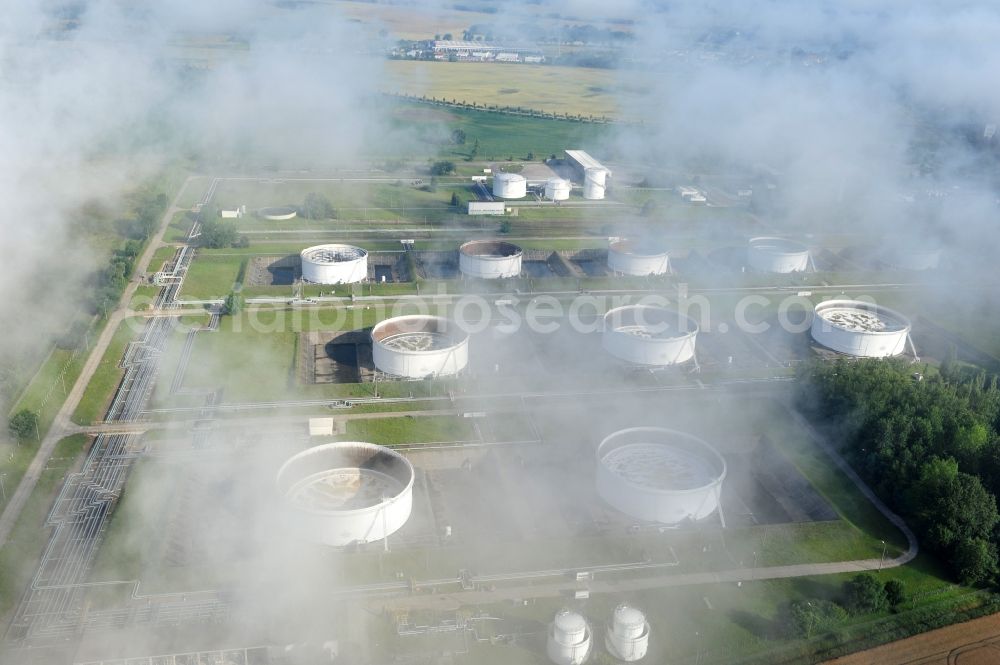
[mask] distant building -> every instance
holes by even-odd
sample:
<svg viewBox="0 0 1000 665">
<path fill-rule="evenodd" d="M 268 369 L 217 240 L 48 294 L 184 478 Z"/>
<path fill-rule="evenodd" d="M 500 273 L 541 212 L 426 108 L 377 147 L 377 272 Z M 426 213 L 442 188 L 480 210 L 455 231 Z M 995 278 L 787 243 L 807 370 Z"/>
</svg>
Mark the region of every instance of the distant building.
<svg viewBox="0 0 1000 665">
<path fill-rule="evenodd" d="M 506 211 L 506 205 L 504 201 L 470 201 L 468 204 L 468 215 L 504 215 Z"/>
<path fill-rule="evenodd" d="M 536 49 L 513 47 L 485 42 L 462 40 L 435 40 L 427 43 L 427 48 L 436 60 L 448 60 L 453 58 L 457 60 L 470 61 L 529 62 L 536 64 L 543 63 L 546 57 Z"/>
<path fill-rule="evenodd" d="M 224 209 L 220 210 L 220 218 L 231 219 L 242 218 L 246 213 L 246 206 L 242 205 L 234 209 Z"/>
</svg>

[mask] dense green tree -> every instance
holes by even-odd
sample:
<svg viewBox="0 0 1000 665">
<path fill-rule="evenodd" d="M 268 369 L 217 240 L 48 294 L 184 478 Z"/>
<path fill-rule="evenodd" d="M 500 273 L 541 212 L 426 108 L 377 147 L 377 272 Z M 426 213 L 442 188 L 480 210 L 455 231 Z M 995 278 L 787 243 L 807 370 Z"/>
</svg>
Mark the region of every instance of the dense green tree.
<svg viewBox="0 0 1000 665">
<path fill-rule="evenodd" d="M 963 538 L 954 547 L 951 561 L 952 567 L 958 578 L 963 584 L 972 585 L 986 582 L 994 578 L 998 570 L 998 559 L 995 545 L 984 538 Z"/>
<path fill-rule="evenodd" d="M 306 195 L 300 211 L 303 217 L 314 220 L 320 220 L 331 219 L 335 217 L 335 208 L 328 198 L 320 194 L 312 192 Z"/>
<path fill-rule="evenodd" d="M 207 248 L 224 248 L 232 246 L 237 240 L 239 235 L 236 226 L 231 222 L 217 218 L 215 219 L 207 219 L 202 222 L 201 233 L 199 240 L 200 245 Z"/>
<path fill-rule="evenodd" d="M 23 441 L 29 438 L 37 436 L 38 418 L 37 414 L 33 411 L 26 409 L 22 409 L 11 416 L 8 422 L 8 428 L 12 437 L 19 441 Z"/>
<path fill-rule="evenodd" d="M 886 590 L 871 573 L 862 573 L 853 577 L 845 583 L 843 588 L 844 604 L 848 611 L 855 614 L 871 613 L 883 611 L 889 607 L 889 600 Z"/>
<path fill-rule="evenodd" d="M 222 310 L 223 315 L 237 316 L 242 310 L 245 304 L 245 299 L 240 292 L 233 290 L 225 298 Z"/>
<path fill-rule="evenodd" d="M 984 489 L 978 477 L 958 471 L 958 463 L 950 459 L 943 460 L 935 458 L 923 465 L 917 480 L 907 494 L 907 501 L 914 525 L 922 531 L 924 541 L 929 548 L 940 553 L 947 552 L 949 548 L 964 540 L 988 538 L 999 520 L 995 498 Z"/>
<path fill-rule="evenodd" d="M 457 192 L 453 192 L 451 196 L 450 203 L 451 207 L 459 207 L 461 202 Z"/>
<path fill-rule="evenodd" d="M 905 585 L 901 580 L 895 579 L 890 579 L 885 582 L 884 587 L 886 593 L 886 597 L 890 607 L 894 609 L 906 601 L 906 596 Z"/>
<path fill-rule="evenodd" d="M 842 607 L 828 600 L 811 599 L 791 602 L 788 606 L 786 622 L 795 636 L 810 638 L 818 632 L 832 629 L 846 619 L 846 613 Z"/>
<path fill-rule="evenodd" d="M 453 162 L 445 160 L 434 162 L 430 168 L 430 173 L 435 176 L 446 175 L 453 173 L 455 170 L 455 166 Z"/>
<path fill-rule="evenodd" d="M 461 129 L 454 129 L 451 134 L 451 143 L 457 145 L 465 145 L 467 137 L 465 131 Z M 455 99 L 451 101 L 454 103 Z"/>
</svg>

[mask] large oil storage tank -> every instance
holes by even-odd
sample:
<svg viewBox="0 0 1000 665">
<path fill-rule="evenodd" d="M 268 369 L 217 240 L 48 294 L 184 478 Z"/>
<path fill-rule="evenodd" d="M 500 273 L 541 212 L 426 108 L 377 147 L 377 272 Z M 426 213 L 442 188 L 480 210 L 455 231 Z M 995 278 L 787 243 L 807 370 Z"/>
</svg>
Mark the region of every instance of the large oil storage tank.
<svg viewBox="0 0 1000 665">
<path fill-rule="evenodd" d="M 571 183 L 567 180 L 560 178 L 551 178 L 546 182 L 545 191 L 545 198 L 554 201 L 563 201 L 569 199 L 571 191 Z"/>
<path fill-rule="evenodd" d="M 600 200 L 605 198 L 606 190 L 606 182 L 609 171 L 602 167 L 587 167 L 584 172 L 584 198 L 590 200 Z"/>
<path fill-rule="evenodd" d="M 460 271 L 464 276 L 486 279 L 495 279 L 515 277 L 521 274 L 523 252 L 520 247 L 509 242 L 497 240 L 474 240 L 464 243 L 459 250 L 459 265 Z"/>
<path fill-rule="evenodd" d="M 610 243 L 608 253 L 608 267 L 613 273 L 632 276 L 642 276 L 667 274 L 670 269 L 669 254 L 665 248 L 658 243 L 647 240 L 621 239 Z"/>
<path fill-rule="evenodd" d="M 788 273 L 805 271 L 809 268 L 810 256 L 808 247 L 797 241 L 776 237 L 756 237 L 750 239 L 747 256 L 750 269 L 757 272 L 776 273 Z"/>
<path fill-rule="evenodd" d="M 302 277 L 306 281 L 319 284 L 340 284 L 362 282 L 368 277 L 368 252 L 361 248 L 344 244 L 325 244 L 304 249 L 300 254 Z"/>
<path fill-rule="evenodd" d="M 519 199 L 525 197 L 527 193 L 527 181 L 524 176 L 514 173 L 501 172 L 495 175 L 493 181 L 493 195 L 500 198 L 507 199 Z"/>
<path fill-rule="evenodd" d="M 441 317 L 425 315 L 407 315 L 387 319 L 376 325 L 371 331 L 373 359 L 376 368 L 383 373 L 401 378 L 420 379 L 432 376 L 447 376 L 459 373 L 468 365 L 468 351 L 469 335 L 454 322 Z"/>
<path fill-rule="evenodd" d="M 605 634 L 605 646 L 609 653 L 616 659 L 627 662 L 634 662 L 642 659 L 647 654 L 650 629 L 649 624 L 643 612 L 626 604 L 616 606 L 612 618 Z"/>
<path fill-rule="evenodd" d="M 290 524 L 308 540 L 331 546 L 341 546 L 382 540 L 398 530 L 406 523 L 411 513 L 414 470 L 410 462 L 400 454 L 386 447 L 364 442 L 340 442 L 313 447 L 297 454 L 286 461 L 277 473 L 276 482 L 278 491 L 285 503 Z"/>
<path fill-rule="evenodd" d="M 692 319 L 674 310 L 649 305 L 628 305 L 610 310 L 605 314 L 602 341 L 603 348 L 621 360 L 638 365 L 657 366 L 675 365 L 694 359 L 697 335 L 699 331 L 698 324 Z"/>
<path fill-rule="evenodd" d="M 547 652 L 550 660 L 558 665 L 580 665 L 586 661 L 590 655 L 592 644 L 592 636 L 590 628 L 582 614 L 569 610 L 561 610 L 556 615 L 552 624 L 549 629 L 547 643 Z"/>
<path fill-rule="evenodd" d="M 719 508 L 722 486 L 727 470 L 725 461 L 715 449 L 703 440 L 689 434 L 657 427 L 637 427 L 618 431 L 605 438 L 597 448 L 597 492 L 606 502 L 618 510 L 636 519 L 666 524 L 700 520 L 711 515 Z"/>
<path fill-rule="evenodd" d="M 911 327 L 910 321 L 902 314 L 891 309 L 862 301 L 846 300 L 830 300 L 816 305 L 811 326 L 811 335 L 816 342 L 835 351 L 853 356 L 878 358 L 899 355 L 905 351 Z"/>
</svg>

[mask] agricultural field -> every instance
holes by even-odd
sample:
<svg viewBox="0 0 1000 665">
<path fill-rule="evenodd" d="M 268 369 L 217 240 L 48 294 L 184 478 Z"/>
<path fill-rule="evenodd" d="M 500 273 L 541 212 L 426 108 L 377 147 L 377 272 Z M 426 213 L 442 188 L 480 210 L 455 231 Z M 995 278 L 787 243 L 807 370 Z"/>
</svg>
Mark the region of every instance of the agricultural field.
<svg viewBox="0 0 1000 665">
<path fill-rule="evenodd" d="M 552 113 L 615 118 L 621 117 L 621 110 L 635 92 L 622 88 L 614 70 L 538 65 L 513 65 L 500 63 L 450 62 L 434 62 L 403 60 L 393 60 L 386 63 L 388 77 L 385 92 L 428 97 L 478 105 L 516 107 Z"/>
</svg>

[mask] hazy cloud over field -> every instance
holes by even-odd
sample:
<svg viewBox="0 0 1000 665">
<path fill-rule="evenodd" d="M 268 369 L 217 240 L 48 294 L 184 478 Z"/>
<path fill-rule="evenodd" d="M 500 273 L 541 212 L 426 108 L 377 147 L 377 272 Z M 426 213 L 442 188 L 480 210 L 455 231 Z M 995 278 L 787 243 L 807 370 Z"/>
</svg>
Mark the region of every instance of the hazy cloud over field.
<svg viewBox="0 0 1000 665">
<path fill-rule="evenodd" d="M 219 2 L 125 2 L 95 0 L 85 3 L 15 3 L 0 15 L 0 194 L 6 210 L 0 222 L 0 298 L 5 304 L 0 322 L 6 336 L 0 364 L 46 342 L 40 332 L 62 327 L 79 307 L 79 282 L 103 263 L 106 246 L 95 252 L 84 243 L 98 226 L 112 232 L 106 223 L 89 220 L 79 209 L 84 202 L 98 202 L 114 216 L 129 214 L 118 197 L 177 155 L 217 160 L 223 169 L 259 166 L 304 168 L 314 164 L 345 164 L 356 154 L 366 136 L 378 135 L 378 108 L 369 100 L 378 78 L 379 62 L 361 55 L 360 35 L 329 6 L 282 10 L 268 3 L 234 0 Z"/>
</svg>

